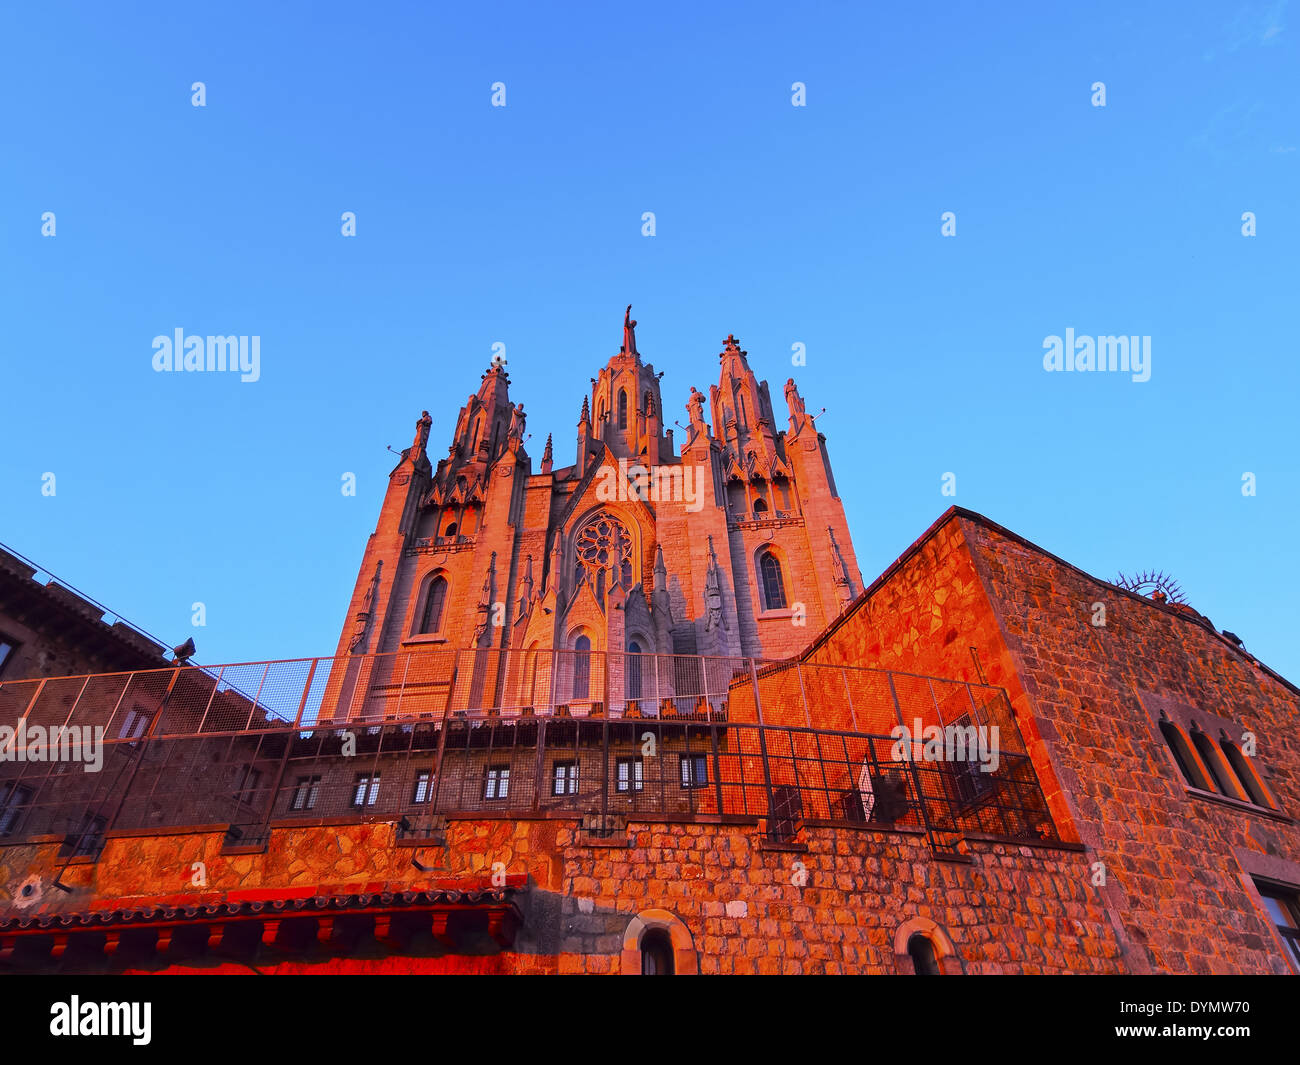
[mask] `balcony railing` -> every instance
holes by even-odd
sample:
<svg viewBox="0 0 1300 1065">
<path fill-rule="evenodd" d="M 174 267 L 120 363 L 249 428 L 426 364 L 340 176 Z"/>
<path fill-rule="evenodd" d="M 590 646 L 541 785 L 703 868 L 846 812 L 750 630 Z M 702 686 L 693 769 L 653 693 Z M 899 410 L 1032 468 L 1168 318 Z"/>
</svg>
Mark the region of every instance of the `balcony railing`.
<svg viewBox="0 0 1300 1065">
<path fill-rule="evenodd" d="M 14 729 L 0 760 L 0 845 L 55 836 L 67 857 L 94 855 L 111 832 L 217 825 L 233 846 L 258 843 L 273 824 L 358 819 L 397 822 L 400 836 L 431 836 L 440 817 L 596 816 L 600 827 L 628 819 L 758 819 L 773 842 L 790 842 L 806 821 L 925 831 L 936 848 L 950 849 L 969 834 L 1052 842 L 1058 836 L 1002 689 L 886 671 L 743 659 L 561 652 L 422 651 L 0 683 L 0 726 Z M 984 737 L 986 748 L 933 758 L 894 731 L 899 724 Z"/>
</svg>

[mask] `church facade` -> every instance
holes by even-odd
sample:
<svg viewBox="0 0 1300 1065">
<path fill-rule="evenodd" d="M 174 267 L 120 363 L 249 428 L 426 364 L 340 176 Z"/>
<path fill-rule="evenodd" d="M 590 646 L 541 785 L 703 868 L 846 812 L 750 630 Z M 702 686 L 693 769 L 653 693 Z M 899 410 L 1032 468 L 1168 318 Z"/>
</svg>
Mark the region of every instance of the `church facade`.
<svg viewBox="0 0 1300 1065">
<path fill-rule="evenodd" d="M 708 400 L 692 386 L 686 406 L 690 422 L 679 451 L 663 409 L 661 377 L 639 351 L 629 306 L 619 351 L 600 370 L 580 406 L 573 464 L 557 467 L 549 434 L 537 470 L 526 448 L 524 404 L 512 402 L 505 364 L 490 365 L 457 417 L 445 457 L 429 456 L 433 419 L 424 411 L 412 443 L 392 472 L 374 533 L 368 541 L 340 641 L 329 701 L 340 707 L 335 717 L 383 716 L 382 694 L 402 652 L 470 649 L 521 652 L 506 668 L 503 655 L 484 656 L 471 700 L 475 707 L 576 700 L 656 700 L 700 684 L 670 675 L 643 678 L 635 655 L 782 658 L 797 654 L 862 591 L 863 585 L 826 445 L 792 379 L 784 387 L 787 417 L 779 424 L 767 382 L 759 380 L 733 335 L 726 338 Z M 606 677 L 590 678 L 586 655 L 625 652 Z"/>
</svg>

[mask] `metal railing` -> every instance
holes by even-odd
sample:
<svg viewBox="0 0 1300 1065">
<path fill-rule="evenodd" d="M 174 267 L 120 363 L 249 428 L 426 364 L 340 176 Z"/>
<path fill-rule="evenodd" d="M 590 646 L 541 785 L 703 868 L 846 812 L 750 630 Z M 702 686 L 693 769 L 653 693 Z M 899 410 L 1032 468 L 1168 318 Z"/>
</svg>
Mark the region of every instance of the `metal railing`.
<svg viewBox="0 0 1300 1065">
<path fill-rule="evenodd" d="M 54 835 L 69 856 L 96 853 L 108 832 L 215 825 L 226 828 L 231 844 L 259 842 L 275 822 L 357 819 L 396 821 L 403 835 L 429 833 L 435 815 L 474 813 L 484 816 L 598 815 L 601 826 L 620 818 L 759 818 L 773 840 L 790 840 L 801 822 L 815 820 L 925 830 L 938 848 L 974 832 L 1011 839 L 1058 839 L 1006 697 L 998 688 L 879 670 L 745 659 L 540 651 L 419 651 L 393 654 L 172 669 L 0 683 L 0 728 L 13 728 L 12 738 L 0 730 L 0 845 Z M 996 735 L 996 770 L 988 773 L 973 757 L 925 759 L 920 743 L 899 740 L 899 725 Z"/>
</svg>

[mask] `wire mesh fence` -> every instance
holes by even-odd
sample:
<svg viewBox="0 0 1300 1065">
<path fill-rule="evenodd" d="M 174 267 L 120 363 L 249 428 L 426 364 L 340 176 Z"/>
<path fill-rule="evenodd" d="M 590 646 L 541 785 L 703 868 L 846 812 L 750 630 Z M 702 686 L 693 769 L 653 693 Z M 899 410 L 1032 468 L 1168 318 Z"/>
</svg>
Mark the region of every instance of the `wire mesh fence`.
<svg viewBox="0 0 1300 1065">
<path fill-rule="evenodd" d="M 1058 838 L 1005 694 L 997 688 L 878 670 L 699 656 L 472 650 L 284 661 L 0 683 L 0 844 L 55 837 L 68 855 L 94 854 L 111 832 L 218 825 L 232 844 L 256 844 L 274 823 L 357 818 L 398 822 L 401 834 L 430 833 L 434 815 L 530 816 L 597 815 L 602 826 L 618 818 L 759 818 L 772 839 L 790 839 L 807 820 L 926 830 L 933 842 L 975 832 L 1014 840 Z"/>
</svg>

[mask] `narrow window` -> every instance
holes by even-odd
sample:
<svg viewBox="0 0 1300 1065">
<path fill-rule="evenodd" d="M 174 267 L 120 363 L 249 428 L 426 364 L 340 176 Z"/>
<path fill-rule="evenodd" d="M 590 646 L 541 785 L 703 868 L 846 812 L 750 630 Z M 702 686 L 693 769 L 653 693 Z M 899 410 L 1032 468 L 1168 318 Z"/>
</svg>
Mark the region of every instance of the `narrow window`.
<svg viewBox="0 0 1300 1065">
<path fill-rule="evenodd" d="M 128 710 L 119 733 L 119 739 L 131 741 L 129 745 L 134 748 L 138 746 L 138 741 L 147 729 L 151 720 L 151 716 L 138 708 Z"/>
<path fill-rule="evenodd" d="M 456 536 L 457 532 L 457 526 L 456 522 L 450 522 L 447 526 L 444 532 L 444 536 L 447 538 L 452 538 Z"/>
<path fill-rule="evenodd" d="M 86 814 L 73 834 L 67 839 L 67 843 L 74 848 L 73 852 L 75 856 L 85 856 L 97 854 L 103 845 L 103 836 L 107 823 L 104 817 L 90 814 Z"/>
<path fill-rule="evenodd" d="M 0 674 L 3 674 L 6 664 L 12 660 L 18 645 L 16 641 L 0 633 Z"/>
<path fill-rule="evenodd" d="M 1230 776 L 1225 762 L 1209 736 L 1198 729 L 1192 733 L 1193 742 L 1203 762 L 1211 776 L 1216 789 L 1223 795 L 1235 798 L 1244 797 L 1244 793 L 1236 786 L 1235 782 Z"/>
<path fill-rule="evenodd" d="M 445 578 L 438 576 L 429 583 L 419 629 L 419 633 L 438 633 L 441 629 L 444 607 L 448 585 Z"/>
<path fill-rule="evenodd" d="M 754 500 L 753 509 L 753 516 L 755 520 L 762 520 L 766 515 L 768 511 L 768 507 L 765 501 L 761 497 Z"/>
<path fill-rule="evenodd" d="M 680 755 L 681 788 L 696 788 L 708 786 L 708 761 L 706 755 Z"/>
<path fill-rule="evenodd" d="M 641 939 L 642 975 L 674 975 L 674 959 L 670 936 L 663 928 L 654 928 L 645 932 Z"/>
<path fill-rule="evenodd" d="M 298 776 L 291 805 L 291 810 L 312 810 L 315 806 L 319 791 L 321 776 Z"/>
<path fill-rule="evenodd" d="M 1213 785 L 1205 778 L 1198 765 L 1196 756 L 1181 730 L 1169 720 L 1161 720 L 1159 724 L 1160 730 L 1166 741 L 1184 778 L 1189 785 L 1204 790 L 1213 790 Z"/>
<path fill-rule="evenodd" d="M 369 805 L 374 805 L 377 799 L 380 782 L 380 773 L 363 773 L 356 776 L 352 807 L 359 808 Z"/>
<path fill-rule="evenodd" d="M 618 415 L 619 423 L 618 425 L 619 429 L 626 429 L 628 418 L 628 401 L 627 392 L 624 390 L 619 393 Z"/>
<path fill-rule="evenodd" d="M 638 700 L 642 698 L 642 660 L 640 656 L 642 649 L 637 641 L 633 640 L 629 644 L 626 671 L 626 688 L 627 698 L 631 700 Z"/>
<path fill-rule="evenodd" d="M 643 790 L 644 783 L 643 762 L 640 757 L 624 757 L 618 759 L 616 765 L 616 790 L 621 793 Z"/>
<path fill-rule="evenodd" d="M 421 804 L 431 801 L 433 792 L 432 785 L 433 776 L 432 770 L 419 770 L 416 774 L 411 802 L 415 804 Z"/>
<path fill-rule="evenodd" d="M 1226 739 L 1221 741 L 1220 745 L 1228 761 L 1242 786 L 1253 802 L 1262 807 L 1275 808 L 1276 805 L 1245 755 L 1236 743 Z"/>
<path fill-rule="evenodd" d="M 579 636 L 575 642 L 575 649 L 573 669 L 573 699 L 578 700 L 588 699 L 590 686 L 590 659 L 591 641 L 589 637 L 584 634 Z"/>
<path fill-rule="evenodd" d="M 760 555 L 760 570 L 765 609 L 770 610 L 786 609 L 787 603 L 781 566 L 775 554 L 768 549 Z"/>
<path fill-rule="evenodd" d="M 1255 885 L 1275 925 L 1294 956 L 1295 962 L 1300 963 L 1300 893 L 1293 888 L 1256 880 Z"/>
<path fill-rule="evenodd" d="M 556 762 L 554 766 L 553 795 L 577 794 L 578 785 L 578 763 L 571 761 L 565 762 Z"/>
<path fill-rule="evenodd" d="M 246 767 L 242 775 L 238 791 L 239 801 L 245 804 L 250 804 L 254 801 L 262 775 L 260 770 L 250 765 Z"/>
<path fill-rule="evenodd" d="M 940 975 L 941 972 L 931 940 L 923 934 L 915 933 L 909 938 L 907 948 L 914 965 L 915 973 L 919 975 Z"/>
<path fill-rule="evenodd" d="M 502 800 L 508 797 L 510 770 L 508 766 L 492 766 L 487 769 L 485 780 L 485 791 L 484 796 L 485 800 Z"/>
<path fill-rule="evenodd" d="M 0 804 L 0 837 L 4 837 L 13 833 L 25 808 L 32 798 L 32 789 L 23 785 L 15 784 L 5 792 L 3 800 Z"/>
</svg>

